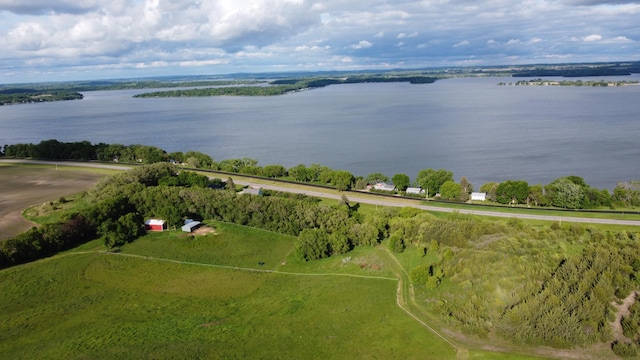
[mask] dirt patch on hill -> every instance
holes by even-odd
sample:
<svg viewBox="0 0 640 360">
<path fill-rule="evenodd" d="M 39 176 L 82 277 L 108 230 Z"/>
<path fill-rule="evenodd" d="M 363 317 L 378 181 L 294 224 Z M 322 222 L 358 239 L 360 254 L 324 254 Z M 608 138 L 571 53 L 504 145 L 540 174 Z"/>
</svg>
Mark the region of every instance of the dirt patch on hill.
<svg viewBox="0 0 640 360">
<path fill-rule="evenodd" d="M 203 226 L 198 227 L 198 228 L 191 232 L 191 235 L 198 236 L 198 235 L 202 235 L 215 234 L 215 230 L 213 227 Z"/>
<path fill-rule="evenodd" d="M 31 206 L 51 201 L 57 201 L 60 197 L 69 196 L 87 190 L 96 184 L 103 175 L 87 171 L 59 170 L 37 167 L 14 165 L 0 165 L 0 240 L 11 238 L 35 225 L 22 217 L 22 211 Z"/>
</svg>

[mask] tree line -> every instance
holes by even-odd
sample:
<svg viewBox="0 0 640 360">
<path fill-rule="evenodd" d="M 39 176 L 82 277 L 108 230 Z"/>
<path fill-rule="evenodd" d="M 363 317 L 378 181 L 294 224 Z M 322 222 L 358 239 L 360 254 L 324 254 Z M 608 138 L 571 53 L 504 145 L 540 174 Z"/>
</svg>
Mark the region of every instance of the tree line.
<svg viewBox="0 0 640 360">
<path fill-rule="evenodd" d="M 34 144 L 13 144 L 0 147 L 0 156 L 52 160 L 93 160 L 128 163 L 147 164 L 162 162 L 169 162 L 195 168 L 204 169 L 331 186 L 341 191 L 353 189 L 362 190 L 379 182 L 391 182 L 400 194 L 405 195 L 407 187 L 414 186 L 422 188 L 430 199 L 437 195 L 443 200 L 463 202 L 469 201 L 474 188 L 473 184 L 464 176 L 460 178 L 459 182 L 455 182 L 453 172 L 443 169 L 424 169 L 419 171 L 413 183 L 408 175 L 401 173 L 395 174 L 390 178 L 381 173 L 372 173 L 366 176 L 356 176 L 346 170 L 335 170 L 320 164 L 300 164 L 287 168 L 283 165 L 275 164 L 260 166 L 257 160 L 250 158 L 215 160 L 210 156 L 197 151 L 177 152 L 169 153 L 158 147 L 137 144 L 131 145 L 79 142 L 61 142 L 53 139 Z M 569 209 L 590 209 L 622 207 L 627 208 L 640 206 L 640 181 L 619 182 L 611 193 L 608 189 L 599 189 L 589 186 L 582 177 L 572 175 L 559 178 L 546 185 L 539 184 L 531 185 L 523 180 L 508 180 L 501 182 L 489 182 L 480 186 L 479 191 L 486 193 L 488 201 L 505 205 L 520 205 Z"/>
<path fill-rule="evenodd" d="M 5 90 L 0 90 L 0 106 L 5 105 L 29 103 L 45 102 L 69 100 L 78 100 L 83 99 L 83 95 L 79 93 L 71 91 L 64 91 L 60 90 L 56 91 L 42 91 L 31 89 L 7 89 Z"/>
<path fill-rule="evenodd" d="M 269 86 L 250 86 L 228 87 L 206 88 L 152 92 L 134 95 L 137 98 L 162 97 L 192 97 L 215 96 L 275 96 L 308 89 L 319 88 L 331 85 L 340 84 L 371 83 L 406 82 L 413 84 L 426 84 L 435 82 L 437 78 L 418 75 L 410 76 L 396 76 L 363 75 L 359 76 L 355 76 L 332 78 L 314 78 L 284 79 L 271 81 Z"/>
</svg>

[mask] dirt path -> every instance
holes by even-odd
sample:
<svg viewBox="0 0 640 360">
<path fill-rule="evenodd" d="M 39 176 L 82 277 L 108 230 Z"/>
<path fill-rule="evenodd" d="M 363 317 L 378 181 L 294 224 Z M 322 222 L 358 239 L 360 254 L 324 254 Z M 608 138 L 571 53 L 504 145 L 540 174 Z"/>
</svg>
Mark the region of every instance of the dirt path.
<svg viewBox="0 0 640 360">
<path fill-rule="evenodd" d="M 631 341 L 626 336 L 625 338 L 623 331 L 622 326 L 620 321 L 623 316 L 625 317 L 630 314 L 629 307 L 636 301 L 637 291 L 633 291 L 632 293 L 623 300 L 621 304 L 614 302 L 612 304 L 616 310 L 615 320 L 611 324 L 615 340 L 624 341 Z"/>
</svg>

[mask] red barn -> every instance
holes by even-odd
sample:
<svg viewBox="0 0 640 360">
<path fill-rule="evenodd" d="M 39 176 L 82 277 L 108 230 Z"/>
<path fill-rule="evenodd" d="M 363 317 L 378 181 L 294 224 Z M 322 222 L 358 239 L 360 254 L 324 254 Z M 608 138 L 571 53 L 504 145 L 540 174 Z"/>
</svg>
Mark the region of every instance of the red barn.
<svg viewBox="0 0 640 360">
<path fill-rule="evenodd" d="M 150 219 L 145 222 L 145 230 L 152 231 L 164 231 L 166 228 L 166 223 L 164 220 L 154 219 Z"/>
</svg>

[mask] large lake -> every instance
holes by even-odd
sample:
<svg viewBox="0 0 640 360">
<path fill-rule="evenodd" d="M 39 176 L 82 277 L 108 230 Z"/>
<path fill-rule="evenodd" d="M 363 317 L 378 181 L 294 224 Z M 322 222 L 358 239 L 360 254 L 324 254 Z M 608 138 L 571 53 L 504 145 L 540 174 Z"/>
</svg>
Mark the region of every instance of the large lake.
<svg viewBox="0 0 640 360">
<path fill-rule="evenodd" d="M 397 173 L 404 173 L 415 179 L 418 171 L 425 168 L 453 170 L 456 180 L 465 175 L 478 188 L 482 183 L 512 179 L 545 184 L 560 176 L 575 175 L 583 177 L 593 187 L 613 189 L 618 181 L 640 180 L 640 86 L 614 87 L 531 87 L 497 86 L 499 82 L 516 82 L 515 78 L 461 78 L 440 80 L 433 84 L 413 85 L 405 83 L 334 85 L 319 89 L 276 97 L 230 97 L 135 99 L 130 96 L 144 91 L 108 91 L 86 92 L 84 100 L 0 107 L 0 144 L 38 142 L 49 139 L 113 143 L 155 145 L 170 152 L 194 150 L 209 154 L 216 160 L 245 157 L 256 158 L 261 165 L 274 164 L 292 165 L 319 163 L 335 169 L 346 169 L 358 176 L 380 171 L 390 177 Z M 611 79 L 618 80 L 640 80 L 639 74 Z"/>
</svg>

